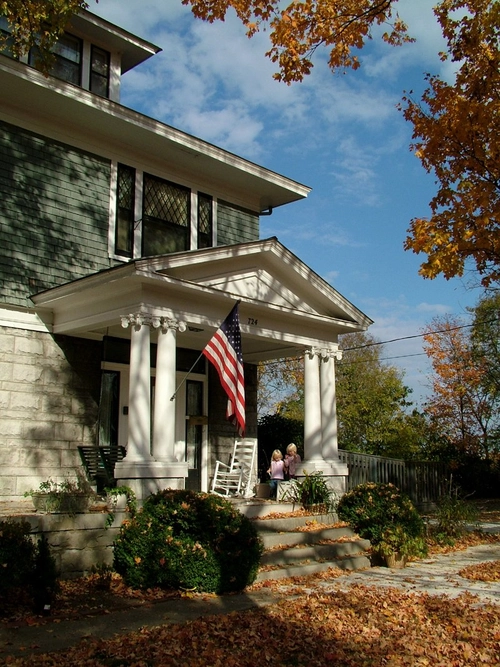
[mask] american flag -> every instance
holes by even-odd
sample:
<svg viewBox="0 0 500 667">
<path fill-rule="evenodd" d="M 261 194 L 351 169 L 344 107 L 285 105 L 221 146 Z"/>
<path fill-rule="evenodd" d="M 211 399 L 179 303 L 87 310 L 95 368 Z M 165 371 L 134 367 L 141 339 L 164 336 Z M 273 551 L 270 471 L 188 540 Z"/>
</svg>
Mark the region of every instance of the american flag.
<svg viewBox="0 0 500 667">
<path fill-rule="evenodd" d="M 245 433 L 245 399 L 244 376 L 240 326 L 238 309 L 239 300 L 204 349 L 203 353 L 216 368 L 222 385 L 228 397 L 226 416 L 238 429 L 239 434 L 242 438 Z"/>
</svg>

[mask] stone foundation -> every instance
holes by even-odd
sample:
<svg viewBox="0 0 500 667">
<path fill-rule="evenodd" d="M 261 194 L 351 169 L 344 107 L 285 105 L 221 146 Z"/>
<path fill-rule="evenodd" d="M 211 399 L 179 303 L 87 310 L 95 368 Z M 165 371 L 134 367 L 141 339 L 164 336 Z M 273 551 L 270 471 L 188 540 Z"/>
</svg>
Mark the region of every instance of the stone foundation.
<svg viewBox="0 0 500 667">
<path fill-rule="evenodd" d="M 22 497 L 25 491 L 38 487 L 41 482 L 51 478 L 57 481 L 69 477 L 73 478 L 83 469 L 77 446 L 94 444 L 99 402 L 101 343 L 15 328 L 0 327 L 0 500 L 14 500 Z"/>
</svg>

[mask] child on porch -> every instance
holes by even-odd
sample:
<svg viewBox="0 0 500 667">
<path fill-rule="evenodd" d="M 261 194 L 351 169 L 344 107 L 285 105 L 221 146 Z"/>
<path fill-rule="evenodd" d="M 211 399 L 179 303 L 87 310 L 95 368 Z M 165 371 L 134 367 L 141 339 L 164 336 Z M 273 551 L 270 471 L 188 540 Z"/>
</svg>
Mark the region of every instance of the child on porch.
<svg viewBox="0 0 500 667">
<path fill-rule="evenodd" d="M 297 448 L 294 443 L 290 443 L 287 447 L 284 462 L 285 471 L 288 475 L 288 479 L 296 479 L 297 475 L 297 469 L 301 462 L 301 457 L 297 452 Z"/>
<path fill-rule="evenodd" d="M 278 482 L 284 480 L 284 475 L 285 469 L 284 465 L 283 456 L 279 449 L 275 449 L 272 454 L 271 459 L 270 467 L 267 472 L 271 477 L 270 483 L 271 491 L 271 498 L 276 498 L 277 492 Z"/>
</svg>

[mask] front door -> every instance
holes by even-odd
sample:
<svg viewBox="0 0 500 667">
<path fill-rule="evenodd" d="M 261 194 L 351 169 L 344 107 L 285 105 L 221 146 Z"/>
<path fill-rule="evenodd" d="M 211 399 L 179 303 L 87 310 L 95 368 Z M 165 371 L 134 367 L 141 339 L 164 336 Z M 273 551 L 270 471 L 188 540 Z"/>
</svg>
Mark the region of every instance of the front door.
<svg viewBox="0 0 500 667">
<path fill-rule="evenodd" d="M 204 384 L 202 381 L 190 380 L 186 380 L 186 431 L 185 435 L 186 451 L 186 460 L 188 463 L 188 478 L 186 479 L 185 488 L 194 491 L 200 491 L 202 484 L 201 480 L 202 460 L 203 424 L 203 392 Z"/>
</svg>

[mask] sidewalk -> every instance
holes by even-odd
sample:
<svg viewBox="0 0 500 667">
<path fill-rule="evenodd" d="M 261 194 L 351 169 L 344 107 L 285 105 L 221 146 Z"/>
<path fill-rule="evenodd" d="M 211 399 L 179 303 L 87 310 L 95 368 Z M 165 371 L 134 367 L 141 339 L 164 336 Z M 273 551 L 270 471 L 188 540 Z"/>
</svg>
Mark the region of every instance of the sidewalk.
<svg viewBox="0 0 500 667">
<path fill-rule="evenodd" d="M 285 583 L 272 591 L 268 589 L 234 595 L 215 597 L 202 596 L 151 603 L 101 616 L 28 627 L 0 627 L 0 666 L 8 655 L 12 656 L 63 650 L 87 638 L 107 638 L 136 631 L 143 627 L 186 622 L 206 615 L 223 614 L 266 606 L 297 595 L 297 586 L 305 594 L 319 589 L 323 591 L 348 590 L 350 586 L 357 585 L 384 587 L 395 587 L 408 592 L 455 597 L 467 593 L 477 596 L 477 604 L 490 602 L 500 605 L 500 582 L 485 583 L 467 580 L 459 576 L 458 572 L 466 566 L 500 559 L 500 543 L 471 547 L 465 551 L 442 555 L 411 563 L 401 570 L 393 570 L 383 567 L 377 567 L 345 574 L 329 581 L 304 580 L 301 584 L 293 583 L 290 587 Z M 500 532 L 500 523 L 490 527 L 492 531 Z"/>
</svg>

